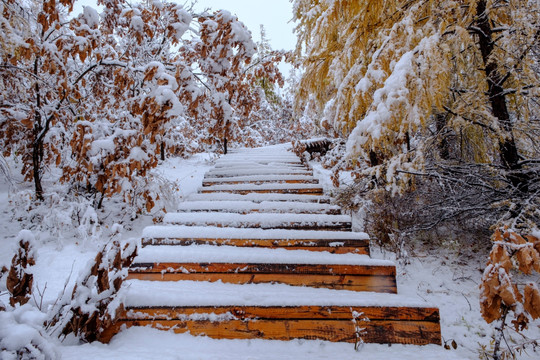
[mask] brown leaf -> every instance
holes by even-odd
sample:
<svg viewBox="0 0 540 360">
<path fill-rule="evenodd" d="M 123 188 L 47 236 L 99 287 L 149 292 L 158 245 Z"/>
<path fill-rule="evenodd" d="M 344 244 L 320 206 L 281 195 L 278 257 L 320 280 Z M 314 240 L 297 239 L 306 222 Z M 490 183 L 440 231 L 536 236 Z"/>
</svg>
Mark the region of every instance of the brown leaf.
<svg viewBox="0 0 540 360">
<path fill-rule="evenodd" d="M 536 284 L 532 283 L 528 283 L 524 290 L 524 306 L 525 310 L 529 313 L 534 320 L 540 318 L 540 292 Z"/>
<path fill-rule="evenodd" d="M 510 258 L 505 246 L 501 244 L 494 244 L 492 250 L 490 254 L 490 262 L 495 265 L 495 264 L 499 264 L 507 271 L 505 272 L 509 272 L 512 267 L 512 262 L 511 264 Z"/>
</svg>

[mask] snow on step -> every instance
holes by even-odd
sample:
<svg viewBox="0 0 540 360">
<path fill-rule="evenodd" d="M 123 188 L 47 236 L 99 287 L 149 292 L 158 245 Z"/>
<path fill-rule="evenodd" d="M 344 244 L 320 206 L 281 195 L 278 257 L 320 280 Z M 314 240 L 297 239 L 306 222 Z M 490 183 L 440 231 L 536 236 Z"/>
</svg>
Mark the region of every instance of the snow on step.
<svg viewBox="0 0 540 360">
<path fill-rule="evenodd" d="M 216 163 L 213 169 L 221 169 L 225 168 L 230 169 L 246 169 L 260 167 L 276 167 L 284 169 L 305 169 L 304 165 L 300 161 L 296 162 L 290 162 L 284 161 L 280 162 L 276 161 L 240 161 L 221 161 Z"/>
<path fill-rule="evenodd" d="M 361 292 L 292 286 L 281 284 L 242 284 L 244 285 L 192 281 L 164 282 L 137 280 L 127 280 L 119 292 L 119 297 L 124 299 L 124 305 L 141 307 L 154 306 L 282 306 L 368 306 L 387 307 L 391 306 L 410 307 L 425 307 L 430 305 L 420 299 L 394 294 L 367 292 Z"/>
<path fill-rule="evenodd" d="M 298 250 L 290 251 L 283 249 L 243 248 L 229 246 L 193 245 L 181 247 L 168 245 L 155 247 L 146 247 L 139 249 L 139 255 L 135 258 L 134 263 L 149 263 L 153 262 L 166 263 L 172 263 L 177 262 L 186 263 L 190 262 L 195 263 L 243 263 L 247 264 L 254 263 L 283 264 L 325 264 L 348 265 L 375 266 L 394 266 L 393 261 L 373 259 L 367 255 L 347 254 L 333 254 L 325 252 L 315 252 L 304 250 Z"/>
<path fill-rule="evenodd" d="M 227 177 L 240 176 L 263 175 L 286 175 L 290 174 L 305 175 L 312 175 L 312 171 L 304 168 L 290 168 L 282 167 L 258 166 L 254 167 L 250 167 L 230 169 L 214 169 L 207 172 L 206 176 L 211 177 Z"/>
<path fill-rule="evenodd" d="M 313 203 L 303 203 L 288 201 L 263 201 L 259 203 L 252 201 L 185 201 L 180 203 L 177 209 L 179 211 L 224 211 L 244 213 L 251 212 L 279 212 L 302 213 L 329 213 L 340 214 L 340 207 L 336 205 Z"/>
<path fill-rule="evenodd" d="M 277 182 L 290 183 L 295 182 L 312 183 L 316 183 L 319 181 L 312 176 L 300 175 L 291 175 L 288 174 L 284 175 L 252 175 L 244 176 L 218 177 L 211 177 L 205 176 L 203 181 L 203 185 L 213 183 L 230 183 L 253 182 Z"/>
<path fill-rule="evenodd" d="M 351 217 L 347 215 L 307 214 L 285 213 L 255 213 L 245 214 L 218 212 L 196 212 L 192 213 L 169 213 L 164 216 L 163 223 L 168 224 L 193 225 L 198 226 L 206 225 L 236 227 L 284 228 L 285 227 L 308 228 L 337 228 L 350 230 L 351 222 Z"/>
<path fill-rule="evenodd" d="M 322 194 L 323 190 L 321 186 L 317 184 L 299 184 L 277 183 L 254 184 L 248 183 L 247 184 L 241 183 L 242 184 L 222 185 L 217 185 L 207 186 L 200 189 L 200 192 L 204 193 L 211 192 L 229 192 L 236 193 L 259 192 L 271 192 L 294 193 L 309 193 Z"/>
<path fill-rule="evenodd" d="M 241 154 L 229 154 L 217 160 L 217 163 L 222 162 L 243 162 L 247 161 L 260 162 L 288 162 L 301 163 L 301 160 L 295 155 L 289 152 L 290 153 L 278 154 Z"/>
<path fill-rule="evenodd" d="M 241 228 L 224 228 L 208 226 L 201 227 L 197 226 L 165 225 L 158 225 L 154 226 L 149 226 L 143 229 L 142 238 L 163 238 L 167 239 L 184 238 L 190 238 L 197 239 L 201 238 L 208 239 L 267 239 L 271 240 L 275 239 L 290 240 L 316 240 L 318 239 L 332 241 L 336 242 L 335 246 L 339 246 L 339 242 L 345 240 L 362 241 L 369 240 L 369 236 L 366 233 L 358 232 L 325 231 L 305 230 L 271 229 Z"/>
<path fill-rule="evenodd" d="M 187 201 L 249 201 L 261 203 L 265 201 L 273 201 L 288 202 L 292 201 L 303 202 L 320 203 L 329 204 L 331 199 L 327 196 L 319 195 L 289 194 L 277 193 L 252 193 L 240 194 L 221 192 L 217 192 L 213 193 L 202 193 L 192 194 L 186 198 Z"/>
</svg>

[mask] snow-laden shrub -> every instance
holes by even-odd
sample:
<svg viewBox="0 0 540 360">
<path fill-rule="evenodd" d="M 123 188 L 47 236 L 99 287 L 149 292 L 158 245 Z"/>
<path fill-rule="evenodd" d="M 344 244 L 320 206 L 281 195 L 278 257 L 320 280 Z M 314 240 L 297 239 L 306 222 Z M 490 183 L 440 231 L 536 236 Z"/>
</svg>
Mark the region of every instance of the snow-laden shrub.
<svg viewBox="0 0 540 360">
<path fill-rule="evenodd" d="M 47 333 L 43 328 L 43 324 L 47 319 L 47 314 L 40 311 L 34 306 L 28 304 L 5 310 L 0 312 L 0 358 L 5 360 L 26 359 L 41 359 L 46 360 L 58 359 L 60 355 L 56 347 L 55 342 Z"/>
<path fill-rule="evenodd" d="M 6 285 L 7 289 L 10 293 L 10 305 L 14 306 L 17 304 L 24 305 L 30 300 L 30 296 L 32 292 L 33 276 L 29 268 L 35 264 L 35 238 L 31 231 L 27 230 L 23 230 L 18 233 L 17 240 L 19 244 L 19 248 L 12 260 L 12 264 L 7 277 Z"/>
<path fill-rule="evenodd" d="M 122 247 L 117 239 L 111 239 L 96 256 L 94 260 L 88 264 L 87 269 L 79 277 L 72 292 L 71 297 L 63 297 L 51 311 L 52 319 L 49 324 L 52 332 L 58 336 L 65 336 L 73 334 L 85 341 L 91 341 L 98 340 L 101 333 L 114 323 L 117 311 L 121 309 L 121 302 L 115 297 L 123 281 L 127 276 L 127 269 L 136 255 L 137 244 L 133 238 Z"/>
<path fill-rule="evenodd" d="M 136 218 L 137 212 L 141 209 L 145 209 L 147 213 L 152 215 L 157 218 L 158 218 L 168 211 L 176 211 L 179 199 L 178 192 L 178 186 L 161 175 L 154 171 L 153 170 L 145 180 L 136 184 L 130 194 L 129 210 L 131 214 L 132 219 Z M 142 195 L 146 193 L 150 194 L 153 200 L 148 201 L 147 197 Z"/>
<path fill-rule="evenodd" d="M 95 238 L 99 235 L 96 226 L 100 221 L 97 218 L 93 209 L 92 201 L 82 196 L 74 196 L 67 193 L 67 189 L 58 188 L 54 191 L 48 192 L 43 194 L 44 198 L 43 202 L 35 202 L 33 194 L 30 190 L 25 190 L 14 193 L 10 196 L 11 206 L 13 213 L 13 219 L 19 221 L 23 227 L 38 232 L 43 232 L 53 237 L 60 238 L 67 237 L 72 235 L 75 228 L 81 240 L 87 240 L 91 238 Z"/>
</svg>

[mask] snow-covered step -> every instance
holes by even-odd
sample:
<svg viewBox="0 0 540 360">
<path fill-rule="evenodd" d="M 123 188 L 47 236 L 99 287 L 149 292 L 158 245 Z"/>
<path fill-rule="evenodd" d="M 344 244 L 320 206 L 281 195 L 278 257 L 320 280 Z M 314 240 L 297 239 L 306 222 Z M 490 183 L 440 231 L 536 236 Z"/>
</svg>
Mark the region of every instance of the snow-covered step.
<svg viewBox="0 0 540 360">
<path fill-rule="evenodd" d="M 221 169 L 225 168 L 230 169 L 247 169 L 255 167 L 263 167 L 267 166 L 272 167 L 276 167 L 288 169 L 305 169 L 305 166 L 299 161 L 266 161 L 262 160 L 254 161 L 236 161 L 218 161 L 215 165 L 214 169 Z"/>
<path fill-rule="evenodd" d="M 396 293 L 395 266 L 391 261 L 375 260 L 366 255 L 343 254 L 339 255 L 322 252 L 314 252 L 302 250 L 289 251 L 282 249 L 242 248 L 227 246 L 220 247 L 205 245 L 193 245 L 184 247 L 172 246 L 153 246 L 142 248 L 129 271 L 129 278 L 144 280 L 171 281 L 187 280 L 202 281 L 221 281 L 225 283 L 245 284 L 252 283 L 280 283 L 297 286 L 308 286 L 320 288 L 342 289 L 354 291 L 364 291 Z"/>
<path fill-rule="evenodd" d="M 277 155 L 269 154 L 265 155 L 261 154 L 256 154 L 252 155 L 246 154 L 241 155 L 239 154 L 231 154 L 223 157 L 216 161 L 216 163 L 227 163 L 238 162 L 236 163 L 252 162 L 269 163 L 267 162 L 288 163 L 301 163 L 301 160 L 295 155 L 291 153 L 285 154 L 275 154 Z"/>
<path fill-rule="evenodd" d="M 239 169 L 238 168 L 232 169 L 214 169 L 207 172 L 206 176 L 211 177 L 227 177 L 240 176 L 263 175 L 294 175 L 292 174 L 301 175 L 312 176 L 313 172 L 305 168 L 292 168 L 261 166 L 255 167 L 247 167 Z"/>
<path fill-rule="evenodd" d="M 244 184 L 222 185 L 217 185 L 207 186 L 200 189 L 201 194 L 202 193 L 225 192 L 238 194 L 259 193 L 272 193 L 295 194 L 323 195 L 323 188 L 317 184 L 292 184 L 270 183 L 268 184 Z"/>
<path fill-rule="evenodd" d="M 322 204 L 329 204 L 331 200 L 328 196 L 318 195 L 293 194 L 271 193 L 251 193 L 241 194 L 221 192 L 215 193 L 202 193 L 192 194 L 186 198 L 187 201 L 250 201 L 260 203 L 265 201 L 296 202 L 306 202 Z"/>
<path fill-rule="evenodd" d="M 258 203 L 253 201 L 209 201 L 185 201 L 179 204 L 177 211 L 191 212 L 212 211 L 221 211 L 241 213 L 259 212 L 290 213 L 307 213 L 330 214 L 340 215 L 341 211 L 339 206 L 335 205 L 315 203 L 305 203 L 289 201 L 263 201 Z"/>
<path fill-rule="evenodd" d="M 242 247 L 296 249 L 318 251 L 325 251 L 338 254 L 348 253 L 369 254 L 369 238 L 367 234 L 360 232 L 326 231 L 295 230 L 279 229 L 225 228 L 207 226 L 203 227 L 194 226 L 166 225 L 147 226 L 143 231 L 142 238 L 142 245 L 179 245 L 184 246 L 193 244 L 226 245 Z"/>
<path fill-rule="evenodd" d="M 104 336 L 105 340 L 118 332 L 122 326 L 150 326 L 164 330 L 172 330 L 179 333 L 189 332 L 193 335 L 204 335 L 216 338 L 251 338 L 279 340 L 289 340 L 298 338 L 354 342 L 360 337 L 363 342 L 417 344 L 441 344 L 438 310 L 421 301 L 398 295 L 291 286 L 280 284 L 247 284 L 243 285 L 189 281 L 167 282 L 129 280 L 124 283 L 119 295 L 124 301 L 124 306 L 114 326 L 108 329 Z"/>
<path fill-rule="evenodd" d="M 318 184 L 318 180 L 312 176 L 298 175 L 250 175 L 246 176 L 217 177 L 210 177 L 206 176 L 203 181 L 202 185 L 204 186 L 228 184 L 251 183 L 261 184 L 264 183 L 303 183 Z"/>
<path fill-rule="evenodd" d="M 311 230 L 330 230 L 351 231 L 351 217 L 347 215 L 307 214 L 285 213 L 253 213 L 247 214 L 216 212 L 194 212 L 192 213 L 169 213 L 164 216 L 163 223 L 167 224 L 171 224 L 195 226 L 208 226 L 269 229 L 288 229 Z"/>
</svg>

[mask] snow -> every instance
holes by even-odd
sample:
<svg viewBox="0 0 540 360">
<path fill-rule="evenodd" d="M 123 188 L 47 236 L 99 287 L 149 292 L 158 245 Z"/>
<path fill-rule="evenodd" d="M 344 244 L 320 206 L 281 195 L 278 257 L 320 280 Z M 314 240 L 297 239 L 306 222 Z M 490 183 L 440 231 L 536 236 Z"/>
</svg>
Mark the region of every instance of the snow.
<svg viewBox="0 0 540 360">
<path fill-rule="evenodd" d="M 238 184 L 224 185 L 216 185 L 206 186 L 201 189 L 207 191 L 236 191 L 251 190 L 255 191 L 270 190 L 287 190 L 310 189 L 319 189 L 322 187 L 317 184 L 299 184 L 277 183 L 255 184 L 243 183 Z"/>
<path fill-rule="evenodd" d="M 124 299 L 125 307 L 156 306 L 301 306 L 374 306 L 378 307 L 389 306 L 427 307 L 431 305 L 418 298 L 386 293 L 363 292 L 294 286 L 279 284 L 226 284 L 219 281 L 210 283 L 209 282 L 189 281 L 170 282 L 135 280 L 127 280 L 119 295 Z"/>
<path fill-rule="evenodd" d="M 346 254 L 341 254 L 337 255 L 326 252 L 318 252 L 303 250 L 270 249 L 260 248 L 243 248 L 228 246 L 195 245 L 183 246 L 174 246 L 164 245 L 162 246 L 147 246 L 139 250 L 139 255 L 135 258 L 134 263 L 163 263 L 168 262 L 197 263 L 253 263 L 292 264 L 331 264 L 354 265 L 385 266 L 393 266 L 394 262 L 387 260 L 383 260 L 371 259 L 368 255 Z"/>
<path fill-rule="evenodd" d="M 147 227 L 142 231 L 142 238 L 164 238 L 173 239 L 177 238 L 194 239 L 260 239 L 317 239 L 340 240 L 364 240 L 369 239 L 367 233 L 357 232 L 329 231 L 294 230 L 278 229 L 226 228 L 207 226 L 202 227 L 196 226 L 161 225 Z"/>
<path fill-rule="evenodd" d="M 263 227 L 278 227 L 285 224 L 294 223 L 309 225 L 310 224 L 332 224 L 347 223 L 351 221 L 351 217 L 347 215 L 306 214 L 255 213 L 249 214 L 244 214 L 220 212 L 196 212 L 192 213 L 167 213 L 162 221 L 166 224 L 195 224 L 199 225 L 210 224 L 218 224 L 230 226 L 254 224 Z"/>
<path fill-rule="evenodd" d="M 433 359 L 464 360 L 463 354 L 444 350 L 441 346 L 431 345 L 421 347 L 409 345 L 394 345 L 390 347 L 385 345 L 365 344 L 358 353 L 351 344 L 337 343 L 315 340 L 276 341 L 262 340 L 217 340 L 202 336 L 196 337 L 186 334 L 176 334 L 171 331 L 161 331 L 156 329 L 140 327 L 133 327 L 123 331 L 112 339 L 111 343 L 106 345 L 98 343 L 62 346 L 62 360 L 99 359 L 112 359 L 149 360 L 161 359 L 168 360 L 184 359 L 189 360 L 211 359 L 232 360 L 244 359 L 257 360 L 325 360 L 329 359 L 354 360 L 365 358 L 371 360 L 382 360 L 397 359 L 406 360 Z"/>
<path fill-rule="evenodd" d="M 247 201 L 262 202 L 267 200 L 276 201 L 291 201 L 314 202 L 319 203 L 330 202 L 330 198 L 326 196 L 294 194 L 282 194 L 278 193 L 274 194 L 266 194 L 250 193 L 246 194 L 220 193 L 203 194 L 193 194 L 188 197 L 187 200 L 194 201 L 209 201 L 213 200 L 218 201 Z"/>
<path fill-rule="evenodd" d="M 214 169 L 208 172 L 207 176 L 209 177 L 213 176 L 218 177 L 218 176 L 223 177 L 245 176 L 262 175 L 295 174 L 302 175 L 310 175 L 311 171 L 305 169 L 299 168 L 294 168 L 262 166 L 256 166 L 252 167 L 239 168 L 235 167 L 234 169 Z"/>
<path fill-rule="evenodd" d="M 289 180 L 306 181 L 310 181 L 314 180 L 313 176 L 297 175 L 290 175 L 286 174 L 284 175 L 258 175 L 236 176 L 230 176 L 225 178 L 221 177 L 215 177 L 205 176 L 204 182 L 231 182 L 235 181 L 239 182 L 260 181 L 268 182 L 269 181 L 285 181 Z"/>
<path fill-rule="evenodd" d="M 95 28 L 98 26 L 99 22 L 99 15 L 97 11 L 93 8 L 89 6 L 83 6 L 83 11 L 82 15 L 86 24 L 91 28 Z"/>
<path fill-rule="evenodd" d="M 303 202 L 305 203 L 289 201 L 263 201 L 259 203 L 251 201 L 243 201 L 239 200 L 235 201 L 215 201 L 209 200 L 207 201 L 187 201 L 180 203 L 176 210 L 181 211 L 205 211 L 226 210 L 231 211 L 235 210 L 239 212 L 255 211 L 262 212 L 270 211 L 277 212 L 323 212 L 331 210 L 339 210 L 339 206 L 335 205 Z"/>
</svg>

